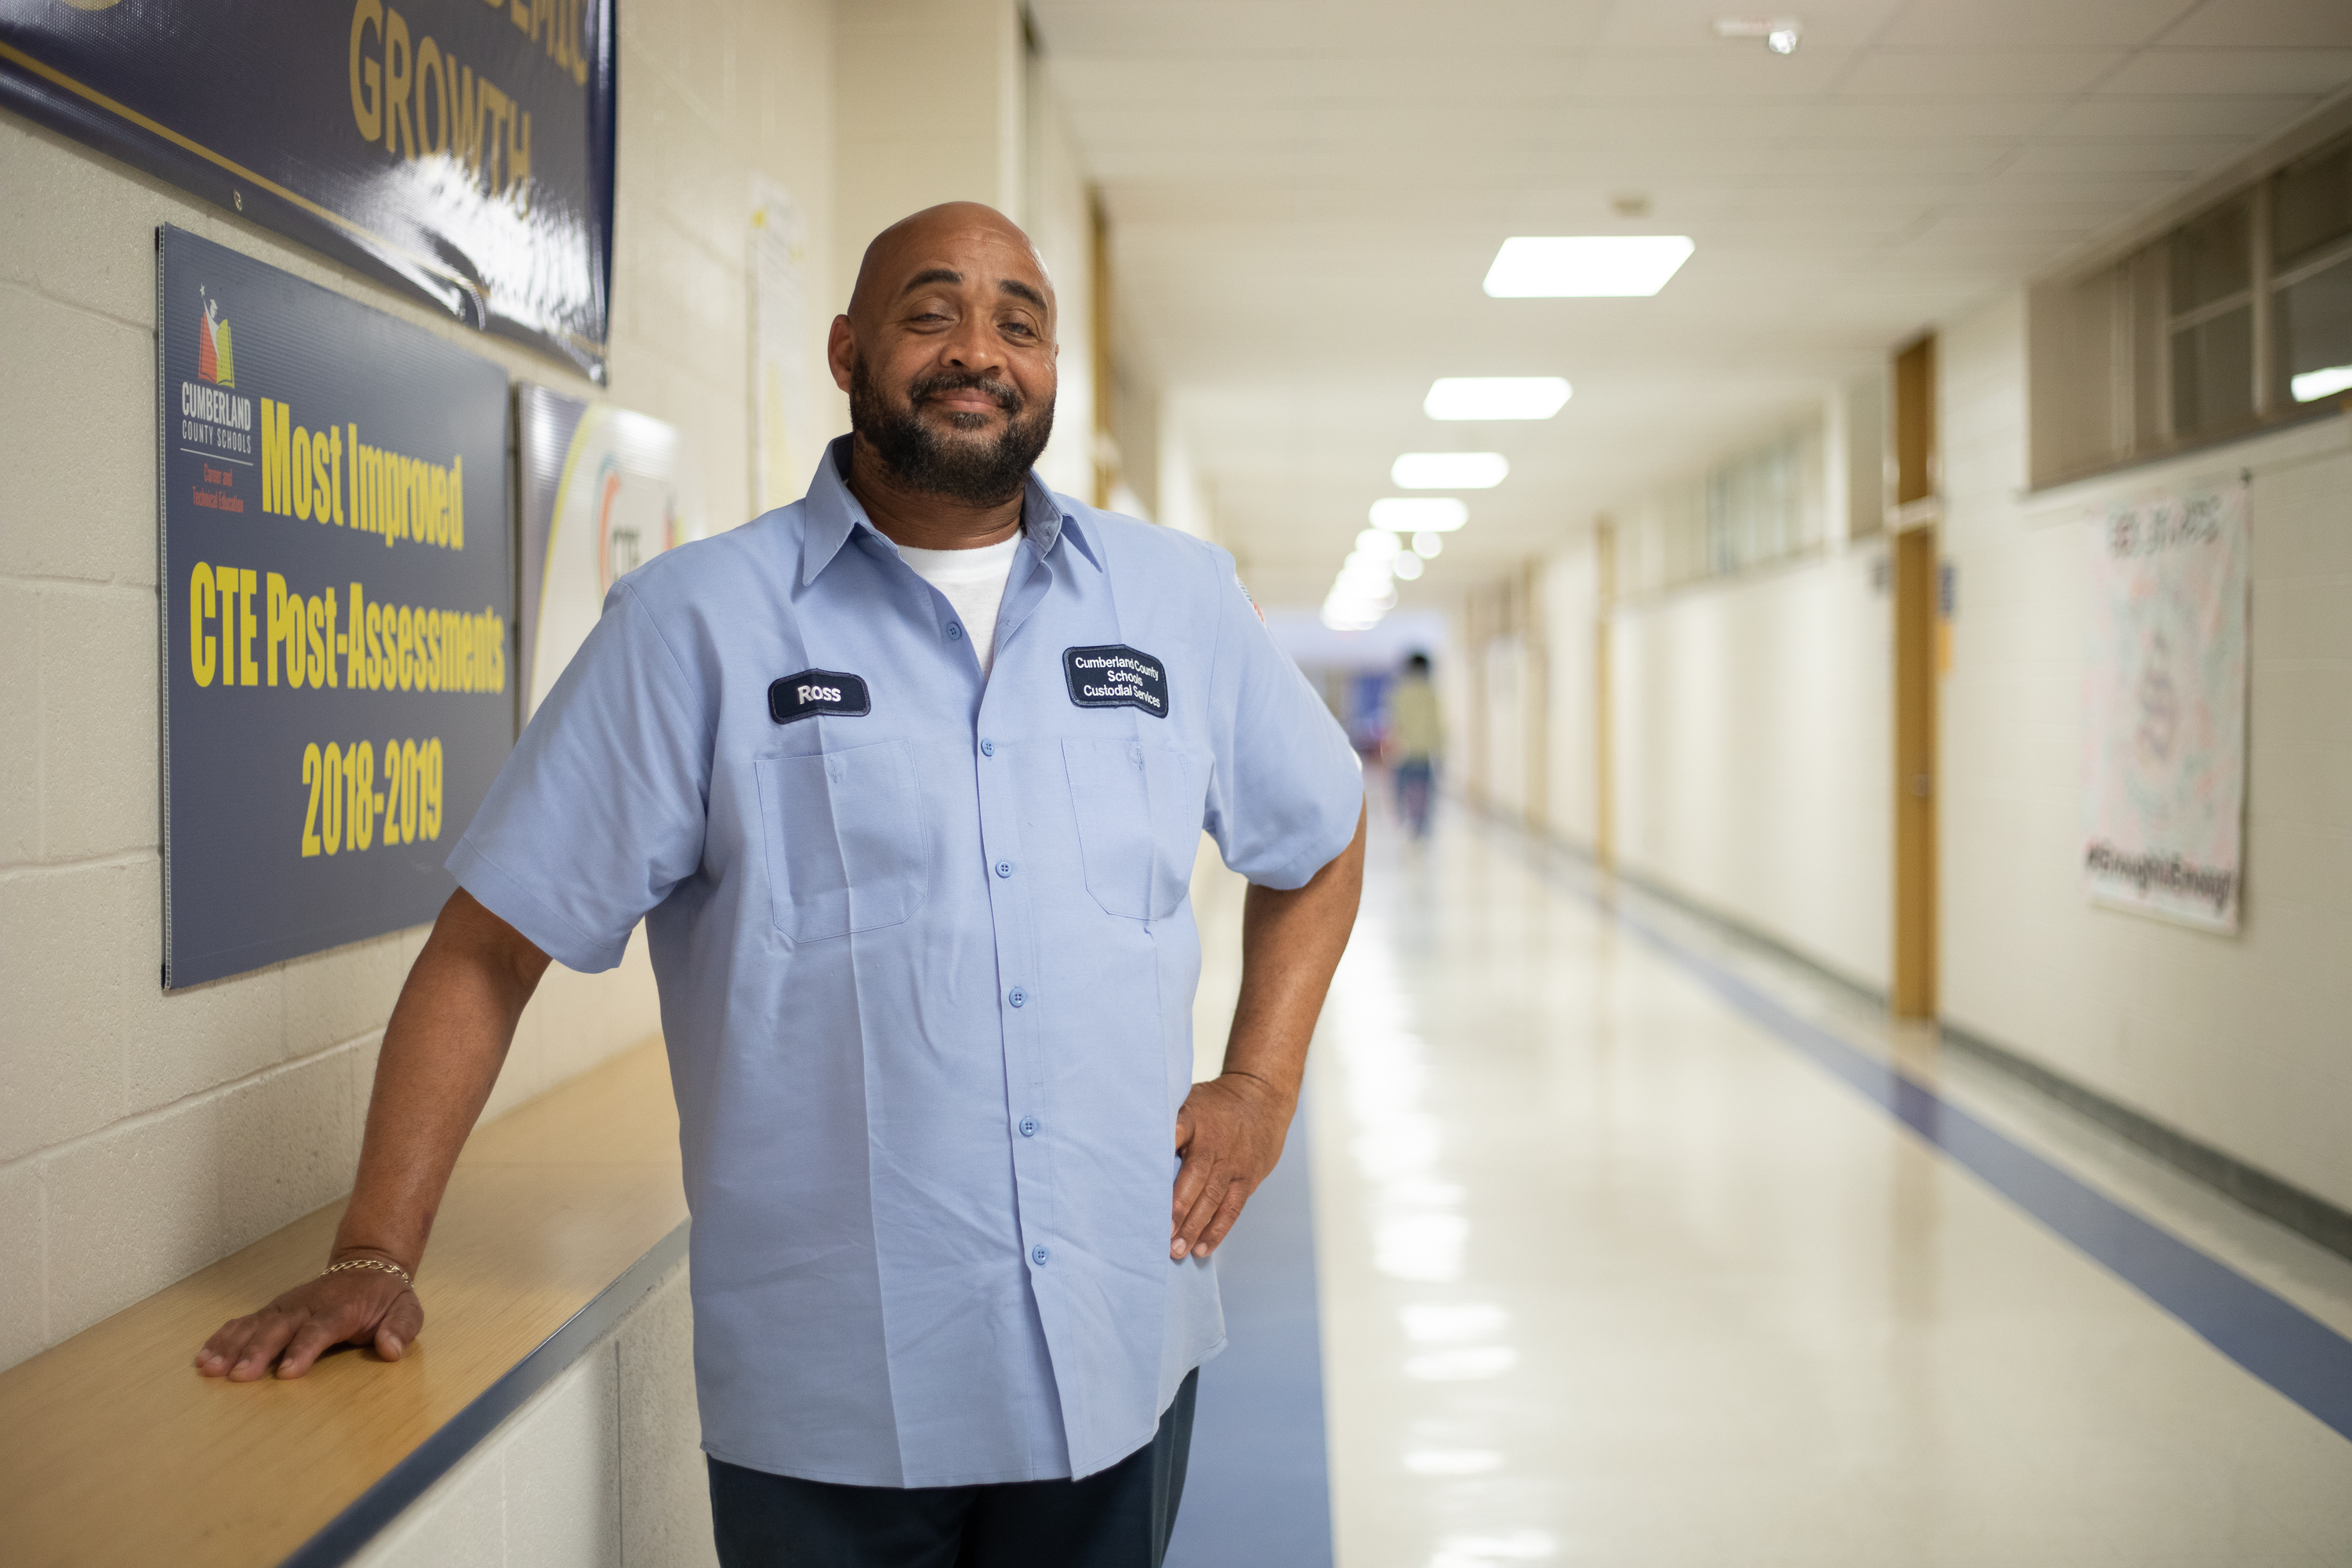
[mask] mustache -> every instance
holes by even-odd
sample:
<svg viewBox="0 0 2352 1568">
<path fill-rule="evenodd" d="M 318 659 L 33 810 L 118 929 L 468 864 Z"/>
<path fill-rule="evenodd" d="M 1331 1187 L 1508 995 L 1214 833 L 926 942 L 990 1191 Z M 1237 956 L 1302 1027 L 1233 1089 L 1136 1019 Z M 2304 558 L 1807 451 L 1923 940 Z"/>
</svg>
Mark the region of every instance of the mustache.
<svg viewBox="0 0 2352 1568">
<path fill-rule="evenodd" d="M 939 395 L 968 390 L 977 390 L 991 397 L 1008 415 L 1018 416 L 1024 403 L 1018 391 L 1009 383 L 990 375 L 966 372 L 942 372 L 917 378 L 908 384 L 908 395 L 909 405 L 918 405 Z"/>
</svg>

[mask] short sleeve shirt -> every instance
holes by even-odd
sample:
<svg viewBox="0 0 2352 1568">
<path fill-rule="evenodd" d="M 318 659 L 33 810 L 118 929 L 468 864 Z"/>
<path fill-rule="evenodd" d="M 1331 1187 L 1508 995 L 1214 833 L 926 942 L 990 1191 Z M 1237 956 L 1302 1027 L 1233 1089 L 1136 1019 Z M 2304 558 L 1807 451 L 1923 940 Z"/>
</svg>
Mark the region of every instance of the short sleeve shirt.
<svg viewBox="0 0 2352 1568">
<path fill-rule="evenodd" d="M 1360 767 L 1329 711 L 1266 633 L 1223 552 L 1181 534 L 1088 509 L 1032 479 L 987 679 L 950 603 L 909 568 L 846 490 L 838 443 L 802 501 L 657 558 L 614 585 L 600 622 L 533 718 L 448 864 L 467 889 L 556 959 L 579 971 L 612 967 L 642 918 L 658 982 L 689 1197 L 697 1375 L 707 1450 L 729 1463 L 818 1480 L 907 1488 L 1089 1475 L 1146 1444 L 1182 1377 L 1223 1343 L 1213 1266 L 1168 1258 L 1173 1119 L 1189 1087 L 1200 949 L 1187 893 L 1201 832 L 1253 883 L 1295 889 L 1350 842 L 1362 797 Z"/>
</svg>

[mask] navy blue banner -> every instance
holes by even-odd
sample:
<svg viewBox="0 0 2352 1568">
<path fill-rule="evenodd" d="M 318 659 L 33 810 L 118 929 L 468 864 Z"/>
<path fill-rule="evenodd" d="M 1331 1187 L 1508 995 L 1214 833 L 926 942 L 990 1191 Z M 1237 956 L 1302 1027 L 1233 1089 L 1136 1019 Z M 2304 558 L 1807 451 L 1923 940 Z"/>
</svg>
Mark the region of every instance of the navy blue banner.
<svg viewBox="0 0 2352 1568">
<path fill-rule="evenodd" d="M 0 103 L 342 260 L 414 289 L 465 321 L 536 345 L 603 379 L 611 284 L 615 85 L 613 0 L 252 0 L 200 6 L 180 0 L 0 0 Z"/>
<path fill-rule="evenodd" d="M 181 987 L 431 920 L 456 886 L 442 866 L 514 742 L 513 546 L 509 508 L 507 381 L 501 369 L 418 329 L 179 229 L 159 231 L 159 444 L 163 743 L 164 984 Z"/>
</svg>

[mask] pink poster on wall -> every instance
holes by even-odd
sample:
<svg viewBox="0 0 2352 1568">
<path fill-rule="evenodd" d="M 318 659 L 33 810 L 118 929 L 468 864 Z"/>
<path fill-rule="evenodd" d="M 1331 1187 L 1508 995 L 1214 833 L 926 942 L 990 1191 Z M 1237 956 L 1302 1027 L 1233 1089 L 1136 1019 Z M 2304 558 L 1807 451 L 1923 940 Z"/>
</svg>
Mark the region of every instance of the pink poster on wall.
<svg viewBox="0 0 2352 1568">
<path fill-rule="evenodd" d="M 2246 759 L 2247 629 L 2247 489 L 2237 480 L 2112 508 L 2091 526 L 2093 601 L 2085 675 L 2085 883 L 2093 900 L 2222 932 L 2236 932 L 2240 923 Z"/>
</svg>

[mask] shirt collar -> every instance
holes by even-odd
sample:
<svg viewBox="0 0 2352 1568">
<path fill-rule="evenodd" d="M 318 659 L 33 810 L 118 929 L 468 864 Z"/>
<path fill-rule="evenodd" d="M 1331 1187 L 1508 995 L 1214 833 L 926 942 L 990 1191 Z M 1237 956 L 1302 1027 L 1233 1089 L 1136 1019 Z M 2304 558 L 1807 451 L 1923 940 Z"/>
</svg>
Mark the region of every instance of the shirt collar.
<svg viewBox="0 0 2352 1568">
<path fill-rule="evenodd" d="M 869 521 L 861 503 L 849 490 L 845 479 L 853 437 L 842 436 L 830 443 L 806 495 L 802 584 L 812 584 L 856 531 L 862 528 L 888 542 Z M 1024 482 L 1024 531 L 1041 560 L 1049 559 L 1061 538 L 1068 536 L 1080 554 L 1099 570 L 1101 564 L 1084 529 L 1032 468 Z"/>
</svg>

